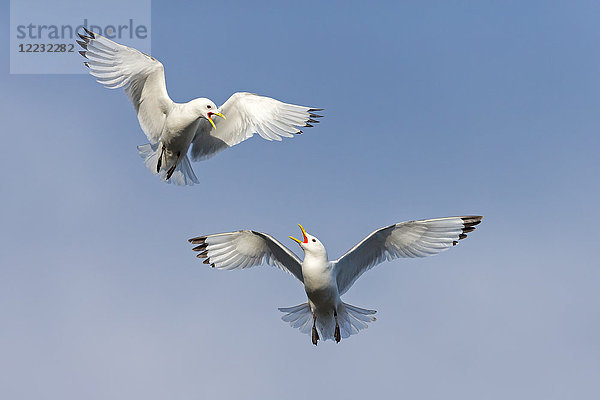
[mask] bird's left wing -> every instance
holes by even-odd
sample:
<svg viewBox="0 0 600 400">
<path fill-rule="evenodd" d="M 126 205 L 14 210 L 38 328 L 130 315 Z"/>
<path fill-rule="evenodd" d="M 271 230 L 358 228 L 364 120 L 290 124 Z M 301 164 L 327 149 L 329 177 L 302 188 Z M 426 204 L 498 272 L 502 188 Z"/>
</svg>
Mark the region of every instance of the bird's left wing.
<svg viewBox="0 0 600 400">
<path fill-rule="evenodd" d="M 84 63 L 90 70 L 90 74 L 97 78 L 98 82 L 111 89 L 123 87 L 127 95 L 135 107 L 140 125 L 151 143 L 158 142 L 162 133 L 167 114 L 174 105 L 167 92 L 163 65 L 156 59 L 133 48 L 119 44 L 84 28 L 87 35 L 78 34 L 82 40 L 76 41 L 84 50 L 79 53 L 88 60 Z"/>
<path fill-rule="evenodd" d="M 190 243 L 199 245 L 192 249 L 200 253 L 196 257 L 207 259 L 203 262 L 217 268 L 230 270 L 248 268 L 263 264 L 274 265 L 279 268 L 287 271 L 303 282 L 301 262 L 295 254 L 271 236 L 264 233 L 248 230 L 209 235 L 189 239 Z"/>
<path fill-rule="evenodd" d="M 355 246 L 333 264 L 337 279 L 339 294 L 345 293 L 362 274 L 376 265 L 384 261 L 388 261 L 402 257 L 409 258 L 430 256 L 448 249 L 457 244 L 459 240 L 466 238 L 466 234 L 474 230 L 476 225 L 481 222 L 483 216 L 463 216 L 403 222 L 376 230 Z"/>
<path fill-rule="evenodd" d="M 270 141 L 274 140 L 281 141 L 283 137 L 292 137 L 303 132 L 298 128 L 307 127 L 312 127 L 311 123 L 318 123 L 321 116 L 314 113 L 323 109 L 313 108 L 284 103 L 275 99 L 245 92 L 240 92 L 232 95 L 219 109 L 227 119 L 217 117 L 213 118 L 216 128 L 215 130 L 208 121 L 202 121 L 194 138 L 191 152 L 192 160 L 196 161 L 207 158 L 228 147 L 233 146 L 251 137 L 256 133 L 265 139 Z"/>
</svg>

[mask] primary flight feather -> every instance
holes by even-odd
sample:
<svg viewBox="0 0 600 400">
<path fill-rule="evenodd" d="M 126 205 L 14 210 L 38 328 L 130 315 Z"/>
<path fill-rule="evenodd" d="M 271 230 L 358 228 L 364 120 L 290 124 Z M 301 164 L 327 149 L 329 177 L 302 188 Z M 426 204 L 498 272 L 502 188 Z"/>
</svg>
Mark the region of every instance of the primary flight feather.
<svg viewBox="0 0 600 400">
<path fill-rule="evenodd" d="M 287 104 L 271 98 L 244 92 L 235 93 L 219 108 L 210 99 L 198 98 L 186 103 L 174 103 L 167 93 L 163 65 L 158 60 L 135 49 L 117 43 L 85 28 L 85 35 L 79 34 L 82 40 L 77 42 L 84 50 L 79 53 L 88 60 L 84 63 L 98 82 L 111 89 L 123 88 L 134 106 L 141 127 L 150 143 L 137 147 L 148 168 L 163 180 L 181 185 L 192 185 L 199 182 L 191 166 L 188 150 L 191 146 L 191 161 L 197 161 L 208 158 L 257 134 L 267 140 L 281 141 L 283 137 L 291 137 L 302 132 L 301 127 L 310 127 L 322 116 L 314 113 L 323 109 Z"/>
<path fill-rule="evenodd" d="M 196 257 L 205 258 L 204 263 L 216 268 L 230 270 L 247 268 L 263 264 L 273 265 L 290 273 L 303 284 L 309 301 L 294 307 L 278 309 L 286 314 L 281 318 L 302 332 L 312 334 L 312 343 L 317 345 L 319 339 L 333 339 L 337 342 L 367 327 L 367 323 L 374 321 L 375 310 L 364 309 L 342 302 L 341 297 L 363 273 L 381 262 L 401 258 L 423 257 L 436 254 L 454 246 L 481 222 L 483 216 L 459 216 L 397 223 L 377 230 L 372 233 L 336 261 L 329 261 L 325 247 L 317 238 L 307 233 L 300 224 L 304 240 L 289 237 L 300 244 L 305 256 L 303 262 L 290 250 L 268 234 L 247 230 L 195 237 L 188 241 L 197 246 L 192 249 L 200 253 Z"/>
</svg>

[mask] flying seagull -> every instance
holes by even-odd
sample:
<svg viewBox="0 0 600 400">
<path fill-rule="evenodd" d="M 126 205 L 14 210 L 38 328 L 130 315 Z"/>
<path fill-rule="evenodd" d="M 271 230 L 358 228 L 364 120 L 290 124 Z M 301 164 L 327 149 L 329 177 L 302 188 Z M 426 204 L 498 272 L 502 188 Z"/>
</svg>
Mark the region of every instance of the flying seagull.
<svg viewBox="0 0 600 400">
<path fill-rule="evenodd" d="M 191 166 L 187 153 L 191 145 L 191 160 L 198 161 L 208 158 L 257 134 L 267 140 L 281 141 L 283 137 L 292 137 L 303 132 L 298 127 L 312 127 L 322 115 L 314 114 L 322 109 L 289 104 L 267 97 L 245 92 L 234 93 L 220 108 L 207 98 L 198 98 L 185 103 L 174 103 L 167 93 L 163 65 L 158 60 L 135 49 L 114 42 L 85 28 L 85 35 L 79 34 L 77 42 L 84 50 L 79 52 L 86 60 L 85 64 L 98 82 L 111 89 L 123 88 L 136 109 L 139 124 L 151 143 L 138 146 L 139 153 L 148 168 L 163 180 L 181 185 L 192 185 L 199 182 Z"/>
<path fill-rule="evenodd" d="M 340 296 L 347 292 L 357 279 L 365 272 L 381 262 L 401 258 L 423 257 L 437 254 L 454 246 L 481 222 L 483 216 L 462 216 L 402 222 L 376 230 L 336 261 L 329 261 L 325 247 L 317 238 L 307 233 L 301 225 L 303 241 L 289 236 L 301 246 L 305 256 L 303 262 L 291 251 L 270 235 L 256 231 L 248 230 L 202 236 L 190 239 L 190 243 L 199 245 L 192 249 L 200 253 L 196 257 L 207 259 L 203 262 L 215 268 L 230 270 L 247 268 L 263 264 L 273 265 L 290 273 L 303 283 L 309 302 L 287 308 L 279 308 L 285 315 L 281 318 L 303 333 L 312 333 L 312 344 L 317 345 L 319 339 L 333 339 L 337 342 L 367 327 L 367 323 L 374 321 L 376 311 L 360 308 L 343 302 Z"/>
</svg>

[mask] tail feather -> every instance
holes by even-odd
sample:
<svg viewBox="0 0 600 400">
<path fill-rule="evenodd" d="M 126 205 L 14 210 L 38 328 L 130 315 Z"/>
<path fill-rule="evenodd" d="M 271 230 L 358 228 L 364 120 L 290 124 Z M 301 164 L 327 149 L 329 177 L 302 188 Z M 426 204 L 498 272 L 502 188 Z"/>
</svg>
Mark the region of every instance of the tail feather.
<svg viewBox="0 0 600 400">
<path fill-rule="evenodd" d="M 342 337 L 345 338 L 357 333 L 361 330 L 368 327 L 368 322 L 373 322 L 377 319 L 373 315 L 377 312 L 374 310 L 363 309 L 346 303 L 343 303 L 338 309 L 338 321 L 340 326 Z"/>
<path fill-rule="evenodd" d="M 147 168 L 151 170 L 155 175 L 158 161 L 158 143 L 154 144 L 146 143 L 148 144 L 141 145 L 137 147 L 140 157 L 144 159 L 144 162 Z"/>
<path fill-rule="evenodd" d="M 157 173 L 157 166 L 159 154 L 158 153 L 159 143 L 153 144 L 148 143 L 143 145 L 138 146 L 139 156 L 144 159 L 145 166 L 155 175 L 159 175 L 160 179 L 168 183 L 173 183 L 177 185 L 193 185 L 194 183 L 198 184 L 199 182 L 191 166 L 190 160 L 187 155 L 181 158 L 171 177 L 167 181 L 167 174 L 168 166 L 164 165 L 161 166 L 161 170 Z"/>
<path fill-rule="evenodd" d="M 312 312 L 307 302 L 299 305 L 293 307 L 283 308 L 279 308 L 279 311 L 286 313 L 282 318 L 285 322 L 289 322 L 293 328 L 298 328 L 303 333 L 310 334 L 312 327 Z"/>
<path fill-rule="evenodd" d="M 171 179 L 179 172 L 182 176 L 184 184 L 187 185 L 199 184 L 199 181 L 195 174 L 190 161 L 186 154 L 180 161 Z"/>
<path fill-rule="evenodd" d="M 372 322 L 376 320 L 374 316 L 375 310 L 364 309 L 345 303 L 341 303 L 338 308 L 337 312 L 338 316 L 338 322 L 342 338 L 346 338 L 368 327 L 368 322 Z M 312 311 L 307 302 L 294 307 L 279 308 L 279 311 L 286 313 L 281 319 L 287 322 L 294 328 L 298 328 L 302 333 L 311 334 L 313 320 Z M 321 340 L 334 339 L 335 325 L 335 318 L 333 312 L 326 314 L 317 314 L 317 328 Z"/>
</svg>

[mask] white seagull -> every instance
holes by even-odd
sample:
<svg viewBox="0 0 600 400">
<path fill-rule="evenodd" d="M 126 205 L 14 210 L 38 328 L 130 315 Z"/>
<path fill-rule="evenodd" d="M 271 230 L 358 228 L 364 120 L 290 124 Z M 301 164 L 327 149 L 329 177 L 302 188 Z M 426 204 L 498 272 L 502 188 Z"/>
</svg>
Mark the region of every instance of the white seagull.
<svg viewBox="0 0 600 400">
<path fill-rule="evenodd" d="M 303 333 L 312 333 L 312 344 L 317 345 L 319 339 L 333 339 L 337 342 L 367 327 L 367 322 L 375 321 L 375 310 L 363 309 L 343 302 L 340 298 L 364 272 L 382 262 L 402 257 L 406 258 L 430 256 L 453 247 L 481 222 L 483 216 L 462 216 L 402 222 L 376 230 L 336 261 L 329 261 L 325 247 L 317 238 L 307 233 L 300 224 L 304 240 L 289 237 L 300 244 L 305 256 L 303 262 L 290 250 L 268 234 L 247 230 L 196 237 L 188 240 L 193 244 L 199 244 L 192 250 L 200 252 L 197 257 L 206 259 L 204 263 L 216 268 L 230 270 L 247 268 L 263 264 L 273 265 L 290 273 L 303 283 L 309 301 L 294 307 L 278 309 L 286 314 L 281 318 Z"/>
<path fill-rule="evenodd" d="M 111 89 L 123 87 L 136 110 L 139 124 L 151 143 L 138 146 L 139 153 L 148 168 L 163 180 L 181 185 L 191 185 L 199 182 L 191 166 L 187 153 L 191 145 L 191 160 L 196 161 L 208 158 L 257 134 L 267 140 L 281 141 L 283 137 L 292 137 L 303 132 L 297 127 L 312 127 L 321 116 L 314 113 L 323 109 L 287 104 L 271 98 L 244 92 L 235 93 L 219 108 L 208 98 L 198 98 L 185 103 L 174 103 L 167 93 L 163 65 L 158 60 L 135 49 L 114 42 L 85 28 L 86 35 L 78 34 L 82 40 L 77 42 L 84 50 L 79 53 L 88 60 L 84 63 L 90 70 L 90 74 L 98 78 L 98 82 Z M 213 120 L 214 115 L 222 118 Z"/>
</svg>

